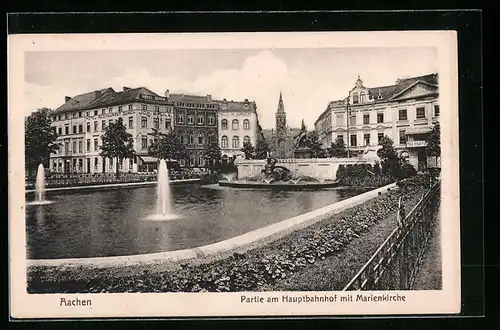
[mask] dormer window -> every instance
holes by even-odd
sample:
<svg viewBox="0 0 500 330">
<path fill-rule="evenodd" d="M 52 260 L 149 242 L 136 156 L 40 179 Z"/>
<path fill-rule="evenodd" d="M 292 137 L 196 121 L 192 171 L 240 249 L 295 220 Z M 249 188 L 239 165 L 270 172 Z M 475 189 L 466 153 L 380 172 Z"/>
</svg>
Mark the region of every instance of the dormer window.
<svg viewBox="0 0 500 330">
<path fill-rule="evenodd" d="M 353 93 L 353 97 L 352 95 L 353 100 L 353 104 L 358 104 L 359 102 L 359 97 L 358 93 Z"/>
<path fill-rule="evenodd" d="M 362 103 L 366 102 L 365 96 L 366 98 L 366 94 L 365 92 L 361 92 L 360 95 L 360 103 Z"/>
</svg>

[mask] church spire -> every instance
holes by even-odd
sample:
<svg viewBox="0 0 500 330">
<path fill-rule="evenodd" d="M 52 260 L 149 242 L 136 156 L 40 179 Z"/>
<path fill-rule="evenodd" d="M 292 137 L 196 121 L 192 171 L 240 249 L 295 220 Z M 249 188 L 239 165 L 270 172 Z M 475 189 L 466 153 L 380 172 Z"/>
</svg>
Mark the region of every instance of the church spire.
<svg viewBox="0 0 500 330">
<path fill-rule="evenodd" d="M 283 113 L 285 112 L 284 107 L 282 96 L 282 92 L 280 91 L 279 101 L 278 106 L 277 112 L 279 113 Z"/>
</svg>

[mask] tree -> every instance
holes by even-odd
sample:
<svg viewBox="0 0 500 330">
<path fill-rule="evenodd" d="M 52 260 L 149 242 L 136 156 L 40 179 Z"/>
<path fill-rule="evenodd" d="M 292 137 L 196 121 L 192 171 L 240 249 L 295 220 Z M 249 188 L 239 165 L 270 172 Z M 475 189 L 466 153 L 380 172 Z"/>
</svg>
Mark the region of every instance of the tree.
<svg viewBox="0 0 500 330">
<path fill-rule="evenodd" d="M 148 149 L 148 154 L 155 157 L 158 157 L 158 159 L 173 160 L 179 161 L 179 160 L 188 158 L 188 153 L 186 149 L 184 144 L 181 143 L 177 136 L 174 132 L 170 132 L 165 134 L 160 134 L 156 141 Z"/>
<path fill-rule="evenodd" d="M 213 142 L 205 145 L 204 149 L 203 150 L 203 156 L 205 160 L 205 166 L 211 170 L 212 174 L 214 170 L 218 165 L 221 161 L 222 156 L 220 147 L 217 141 Z"/>
<path fill-rule="evenodd" d="M 386 136 L 385 136 L 378 142 L 382 147 L 376 152 L 381 160 L 381 170 L 382 174 L 387 176 L 398 177 L 400 173 L 400 161 L 394 147 L 392 139 Z"/>
<path fill-rule="evenodd" d="M 264 138 L 259 138 L 257 141 L 255 148 L 255 158 L 258 159 L 266 159 L 270 150 L 269 146 L 267 142 Z"/>
<path fill-rule="evenodd" d="M 401 162 L 401 178 L 407 178 L 413 176 L 417 174 L 417 172 L 413 165 L 410 164 L 406 159 L 402 159 Z"/>
<path fill-rule="evenodd" d="M 328 152 L 331 157 L 337 157 L 341 158 L 342 157 L 346 157 L 347 155 L 346 145 L 345 144 L 343 138 L 342 138 L 338 136 L 336 140 L 335 141 L 331 143 L 331 147 L 329 148 Z"/>
<path fill-rule="evenodd" d="M 245 157 L 245 159 L 251 159 L 255 158 L 255 148 L 252 144 L 251 142 L 245 142 L 244 141 L 243 146 L 240 150 L 244 153 Z"/>
<path fill-rule="evenodd" d="M 425 149 L 426 155 L 429 156 L 440 157 L 441 153 L 440 132 L 440 125 L 438 122 L 433 128 L 427 138 L 427 145 Z"/>
<path fill-rule="evenodd" d="M 326 153 L 322 146 L 321 142 L 319 141 L 319 137 L 317 132 L 316 131 L 312 131 L 307 133 L 306 141 L 306 145 L 311 151 L 313 159 L 314 158 L 324 158 L 326 157 Z"/>
<path fill-rule="evenodd" d="M 40 163 L 45 165 L 43 166 L 48 168 L 50 155 L 59 149 L 59 144 L 56 142 L 58 135 L 54 127 L 51 127 L 50 113 L 50 109 L 44 108 L 39 109 L 28 117 L 25 122 L 25 164 L 28 175 L 34 174 Z"/>
<path fill-rule="evenodd" d="M 126 128 L 123 124 L 121 116 L 117 121 L 108 125 L 102 137 L 102 143 L 100 156 L 104 158 L 117 158 L 116 171 L 116 178 L 119 178 L 119 165 L 124 159 L 128 158 L 130 159 L 135 156 L 133 136 L 129 133 L 126 132 Z"/>
</svg>

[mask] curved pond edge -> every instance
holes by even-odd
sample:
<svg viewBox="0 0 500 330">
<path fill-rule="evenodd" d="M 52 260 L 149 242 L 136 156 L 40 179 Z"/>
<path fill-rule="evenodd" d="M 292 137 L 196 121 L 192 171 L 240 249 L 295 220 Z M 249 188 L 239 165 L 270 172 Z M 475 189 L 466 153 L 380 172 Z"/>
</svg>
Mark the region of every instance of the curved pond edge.
<svg viewBox="0 0 500 330">
<path fill-rule="evenodd" d="M 279 222 L 226 240 L 203 246 L 194 248 L 156 253 L 122 256 L 80 258 L 58 259 L 27 259 L 27 266 L 91 266 L 98 267 L 121 266 L 128 266 L 147 263 L 168 262 L 186 261 L 192 259 L 216 255 L 237 249 L 247 247 L 247 250 L 262 246 L 283 237 L 292 232 L 326 219 L 337 213 L 367 201 L 398 187 L 393 183 L 329 205 L 291 218 Z"/>
<path fill-rule="evenodd" d="M 158 182 L 154 181 L 147 181 L 145 182 L 117 183 L 115 184 L 105 184 L 95 185 L 62 187 L 54 188 L 47 188 L 43 191 L 48 192 L 72 191 L 75 190 L 108 190 L 122 188 L 132 188 L 141 187 L 156 186 Z M 168 182 L 173 185 L 177 185 L 202 182 L 200 178 L 195 178 L 191 179 L 187 179 L 171 180 Z M 34 188 L 29 190 L 25 190 L 25 193 L 33 193 L 35 192 Z"/>
</svg>

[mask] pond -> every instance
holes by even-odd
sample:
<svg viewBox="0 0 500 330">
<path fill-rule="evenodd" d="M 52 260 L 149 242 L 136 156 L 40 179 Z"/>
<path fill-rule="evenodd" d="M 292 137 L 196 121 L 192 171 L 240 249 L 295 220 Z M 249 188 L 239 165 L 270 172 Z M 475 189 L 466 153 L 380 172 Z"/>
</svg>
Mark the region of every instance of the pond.
<svg viewBox="0 0 500 330">
<path fill-rule="evenodd" d="M 256 190 L 225 188 L 214 185 L 209 186 L 188 185 L 171 187 L 172 208 L 181 218 L 174 221 L 150 221 L 143 219 L 156 211 L 156 187 L 147 187 L 99 191 L 68 192 L 49 194 L 46 198 L 54 202 L 48 205 L 26 205 L 27 259 L 44 259 L 119 256 L 171 251 L 201 246 L 225 240 L 245 233 L 328 205 L 356 195 L 367 190 L 353 189 L 329 189 L 314 191 L 284 191 Z M 27 202 L 35 197 L 29 196 Z"/>
</svg>

